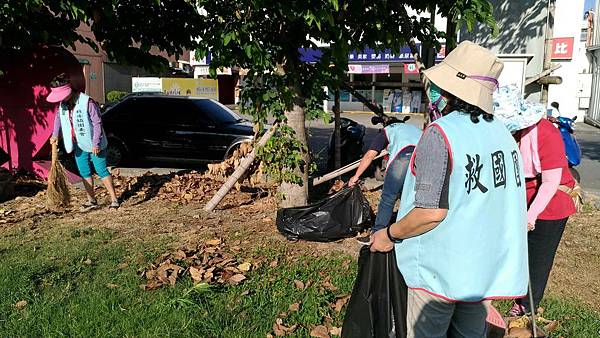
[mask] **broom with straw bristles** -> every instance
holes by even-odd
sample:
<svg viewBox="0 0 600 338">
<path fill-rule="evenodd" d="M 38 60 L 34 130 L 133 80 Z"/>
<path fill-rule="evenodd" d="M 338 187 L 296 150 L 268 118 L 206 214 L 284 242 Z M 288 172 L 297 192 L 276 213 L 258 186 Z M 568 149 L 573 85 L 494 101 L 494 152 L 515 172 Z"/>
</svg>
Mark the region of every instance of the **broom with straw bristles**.
<svg viewBox="0 0 600 338">
<path fill-rule="evenodd" d="M 56 208 L 67 207 L 70 203 L 70 198 L 69 183 L 68 183 L 64 168 L 58 159 L 58 145 L 56 142 L 52 142 L 52 155 L 51 166 L 48 177 L 47 200 L 49 207 Z"/>
</svg>

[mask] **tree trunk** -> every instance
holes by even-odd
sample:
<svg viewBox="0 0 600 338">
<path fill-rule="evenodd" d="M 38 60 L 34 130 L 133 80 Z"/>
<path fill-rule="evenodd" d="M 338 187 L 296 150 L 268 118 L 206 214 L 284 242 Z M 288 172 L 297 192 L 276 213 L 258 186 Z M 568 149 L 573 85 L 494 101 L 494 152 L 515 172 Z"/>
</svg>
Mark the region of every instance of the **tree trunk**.
<svg viewBox="0 0 600 338">
<path fill-rule="evenodd" d="M 335 165 L 334 169 L 339 169 L 341 166 L 341 129 L 340 131 L 341 124 L 341 120 L 340 97 L 340 93 L 339 89 L 335 89 L 334 106 L 334 118 L 335 122 L 334 127 L 334 143 L 335 145 L 334 154 Z"/>
<path fill-rule="evenodd" d="M 308 153 L 303 156 L 304 163 L 301 168 L 296 169 L 294 173 L 303 179 L 301 185 L 286 182 L 282 182 L 278 190 L 281 196 L 280 207 L 284 208 L 302 206 L 308 204 L 308 186 L 309 182 L 308 177 L 308 171 L 310 160 Z M 291 111 L 286 112 L 287 121 L 287 125 L 293 129 L 295 133 L 295 138 L 303 144 L 308 145 L 305 124 L 305 116 L 303 108 L 295 104 Z"/>
<path fill-rule="evenodd" d="M 445 55 L 447 55 L 456 48 L 457 42 L 457 29 L 456 22 L 450 17 L 447 18 L 446 33 L 446 42 Z"/>
<path fill-rule="evenodd" d="M 253 162 L 256 156 L 256 152 L 257 148 L 264 146 L 273 135 L 278 127 L 276 123 L 262 136 L 254 146 L 252 150 L 241 162 L 234 172 L 207 204 L 204 208 L 205 211 L 213 211 L 214 209 L 245 173 Z"/>
</svg>

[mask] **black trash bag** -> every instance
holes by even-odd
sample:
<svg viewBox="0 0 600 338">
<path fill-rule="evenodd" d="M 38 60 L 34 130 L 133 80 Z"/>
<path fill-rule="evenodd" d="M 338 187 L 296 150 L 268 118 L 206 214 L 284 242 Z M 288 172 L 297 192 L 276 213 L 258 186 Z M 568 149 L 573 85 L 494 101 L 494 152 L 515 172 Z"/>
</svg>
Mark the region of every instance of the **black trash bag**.
<svg viewBox="0 0 600 338">
<path fill-rule="evenodd" d="M 324 242 L 333 241 L 353 236 L 358 232 L 371 226 L 373 217 L 370 205 L 362 193 L 359 186 L 355 184 L 354 188 L 346 187 L 337 193 L 313 204 L 304 207 L 286 208 L 278 210 L 276 224 L 279 231 L 287 238 L 291 240 L 303 240 Z"/>
<path fill-rule="evenodd" d="M 370 252 L 369 247 L 365 246 L 361 250 L 358 263 L 358 273 L 344 319 L 342 331 L 342 338 L 363 338 L 370 337 L 405 338 L 407 333 L 406 323 L 407 289 L 404 279 L 397 267 L 394 249 L 389 253 Z"/>
</svg>

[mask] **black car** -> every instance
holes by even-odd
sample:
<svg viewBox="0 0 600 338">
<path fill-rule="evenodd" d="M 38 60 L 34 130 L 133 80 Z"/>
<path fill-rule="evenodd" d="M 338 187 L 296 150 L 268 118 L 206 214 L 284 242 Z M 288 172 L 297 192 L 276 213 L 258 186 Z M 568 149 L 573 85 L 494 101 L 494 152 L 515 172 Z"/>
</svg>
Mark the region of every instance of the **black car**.
<svg viewBox="0 0 600 338">
<path fill-rule="evenodd" d="M 139 159 L 178 162 L 217 162 L 226 159 L 240 143 L 253 139 L 253 129 L 252 124 L 218 102 L 210 99 L 171 96 L 160 94 L 136 94 L 127 97 L 117 104 L 107 109 L 102 115 L 103 125 L 108 138 L 107 161 L 109 165 L 117 165 L 131 159 Z"/>
</svg>

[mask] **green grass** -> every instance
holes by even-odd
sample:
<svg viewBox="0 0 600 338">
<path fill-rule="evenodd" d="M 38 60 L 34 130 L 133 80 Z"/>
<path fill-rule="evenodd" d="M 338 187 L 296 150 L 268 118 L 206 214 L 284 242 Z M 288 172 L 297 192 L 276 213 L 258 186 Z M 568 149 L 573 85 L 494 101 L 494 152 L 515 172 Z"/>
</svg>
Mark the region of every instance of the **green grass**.
<svg viewBox="0 0 600 338">
<path fill-rule="evenodd" d="M 540 305 L 544 310 L 542 317 L 549 320 L 558 320 L 560 323 L 556 331 L 550 333 L 549 337 L 582 338 L 600 337 L 600 313 L 587 309 L 584 306 L 568 300 L 561 300 L 546 296 Z M 501 313 L 506 313 L 512 305 L 512 301 L 493 302 L 494 304 Z M 539 326 L 544 327 L 544 323 L 539 323 Z"/>
<path fill-rule="evenodd" d="M 193 286 L 189 277 L 185 277 L 174 286 L 152 291 L 143 291 L 138 287 L 145 282 L 139 276 L 141 270 L 178 240 L 169 236 L 143 240 L 126 238 L 110 230 L 100 230 L 92 227 L 81 229 L 45 226 L 52 230 L 15 230 L 0 237 L 0 337 L 59 337 L 63 336 L 88 337 L 263 337 L 272 330 L 273 324 L 279 313 L 288 311 L 289 304 L 301 303 L 300 311 L 290 313 L 284 319 L 284 325 L 300 324 L 294 336 L 307 337 L 311 328 L 322 323 L 324 316 L 331 316 L 336 326 L 341 326 L 343 313 L 337 313 L 329 306 L 338 295 L 349 294 L 352 288 L 356 267 L 354 262 L 348 267 L 343 266 L 348 256 L 337 254 L 317 258 L 312 256 L 295 258 L 280 245 L 241 254 L 247 257 L 265 257 L 265 264 L 248 274 L 248 280 L 238 286 L 216 287 Z M 553 337 L 597 337 L 600 329 L 600 316 L 573 303 L 549 299 L 544 304 L 546 318 L 561 320 L 561 326 Z M 317 286 L 328 276 L 338 289 L 334 292 Z M 305 290 L 300 290 L 293 284 L 295 279 L 314 283 Z M 25 300 L 29 303 L 23 310 L 15 309 L 15 302 Z M 271 269 L 267 263 L 274 259 L 281 261 L 277 267 Z M 108 283 L 117 284 L 118 288 L 107 288 Z M 123 263 L 129 264 L 124 269 L 116 268 Z"/>
<path fill-rule="evenodd" d="M 139 276 L 139 270 L 168 248 L 172 238 L 146 243 L 126 240 L 107 230 L 62 228 L 53 230 L 38 237 L 27 231 L 16 231 L 0 238 L 0 300 L 0 337 L 74 336 L 79 337 L 152 337 L 156 336 L 199 337 L 263 337 L 270 332 L 279 313 L 288 311 L 289 305 L 297 302 L 301 303 L 300 311 L 291 313 L 284 320 L 284 325 L 300 324 L 295 336 L 306 337 L 311 327 L 321 324 L 324 316 L 329 315 L 341 326 L 342 315 L 328 307 L 338 294 L 350 294 L 356 267 L 354 263 L 345 269 L 342 265 L 347 256 L 331 256 L 322 258 L 304 257 L 293 263 L 281 247 L 247 254 L 266 256 L 270 260 L 277 257 L 280 261 L 279 267 L 271 268 L 266 264 L 248 274 L 248 280 L 238 286 L 224 287 L 194 287 L 189 277 L 185 277 L 174 286 L 152 291 L 143 291 L 138 287 L 145 282 Z M 331 276 L 332 283 L 340 289 L 336 293 L 316 287 L 327 276 Z M 305 290 L 296 289 L 294 279 L 305 281 L 312 280 L 315 284 Z M 25 299 L 29 304 L 19 311 L 14 304 Z M 122 271 L 116 268 L 120 263 L 129 263 Z M 119 288 L 109 289 L 107 283 L 117 284 Z"/>
</svg>

